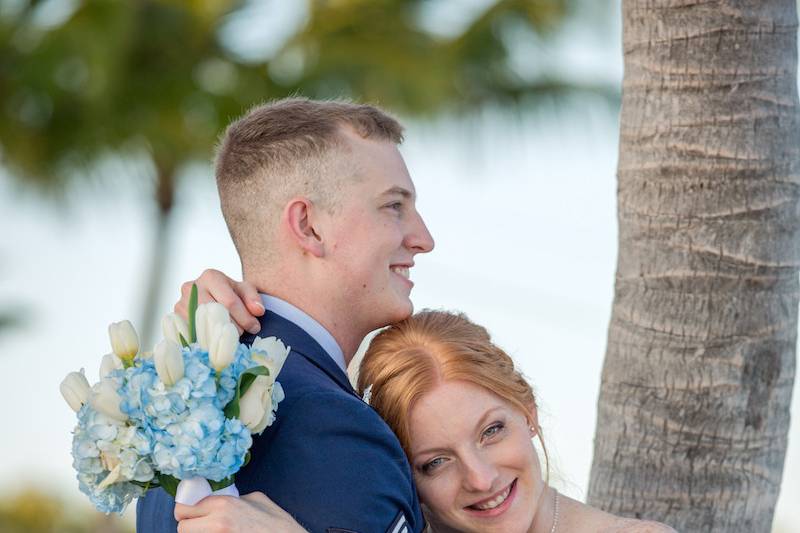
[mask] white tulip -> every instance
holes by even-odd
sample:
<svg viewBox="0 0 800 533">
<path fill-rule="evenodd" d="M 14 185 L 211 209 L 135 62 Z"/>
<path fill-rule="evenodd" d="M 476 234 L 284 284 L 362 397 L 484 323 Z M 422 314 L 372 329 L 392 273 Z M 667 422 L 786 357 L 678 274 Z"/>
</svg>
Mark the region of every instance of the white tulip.
<svg viewBox="0 0 800 533">
<path fill-rule="evenodd" d="M 165 339 L 172 341 L 180 346 L 181 344 L 180 335 L 188 342 L 190 342 L 187 322 L 182 317 L 175 313 L 169 313 L 163 317 L 161 322 L 162 330 Z"/>
<path fill-rule="evenodd" d="M 210 344 L 208 349 L 210 362 L 218 373 L 222 372 L 234 359 L 235 354 L 238 347 L 239 334 L 236 328 L 231 322 L 223 324 L 217 323 L 211 333 L 209 340 Z"/>
<path fill-rule="evenodd" d="M 240 399 L 239 404 L 240 411 L 239 416 L 240 421 L 254 434 L 259 434 L 267 427 L 272 409 L 271 387 L 274 380 L 266 376 L 256 376 L 255 380 Z"/>
<path fill-rule="evenodd" d="M 109 373 L 117 369 L 123 368 L 123 364 L 121 359 L 113 353 L 109 353 L 104 355 L 101 361 L 99 373 L 99 376 L 101 380 L 108 376 Z"/>
<path fill-rule="evenodd" d="M 157 344 L 154 350 L 153 358 L 158 376 L 165 385 L 170 386 L 174 384 L 184 376 L 184 362 L 181 347 L 176 343 L 171 340 L 165 339 Z"/>
<path fill-rule="evenodd" d="M 113 352 L 123 361 L 130 363 L 136 355 L 139 349 L 139 340 L 136 332 L 132 324 L 126 320 L 109 324 L 109 335 Z"/>
<path fill-rule="evenodd" d="M 109 417 L 122 422 L 126 421 L 128 417 L 120 409 L 121 398 L 117 392 L 115 382 L 109 378 L 105 378 L 92 387 L 92 393 L 89 400 L 90 405 L 97 411 Z"/>
<path fill-rule="evenodd" d="M 60 391 L 62 395 L 71 408 L 76 412 L 80 410 L 81 406 L 86 403 L 91 393 L 91 389 L 82 368 L 80 372 L 70 372 L 62 381 L 60 385 Z"/>
<path fill-rule="evenodd" d="M 211 343 L 211 336 L 214 331 L 216 324 L 223 324 L 230 323 L 229 313 L 223 305 L 216 302 L 210 302 L 198 306 L 195 317 L 196 333 L 198 342 L 203 350 L 209 351 L 209 347 Z"/>
<path fill-rule="evenodd" d="M 252 359 L 269 370 L 269 375 L 272 380 L 276 379 L 289 353 L 291 348 L 287 346 L 279 339 L 273 336 L 273 337 L 255 339 L 251 346 L 251 352 L 262 352 L 252 354 Z"/>
</svg>

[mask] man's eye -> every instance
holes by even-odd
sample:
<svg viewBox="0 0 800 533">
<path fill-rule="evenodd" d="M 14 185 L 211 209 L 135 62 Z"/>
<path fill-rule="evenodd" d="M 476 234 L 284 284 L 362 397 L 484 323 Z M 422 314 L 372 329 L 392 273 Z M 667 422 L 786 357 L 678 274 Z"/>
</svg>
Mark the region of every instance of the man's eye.
<svg viewBox="0 0 800 533">
<path fill-rule="evenodd" d="M 386 207 L 393 209 L 398 211 L 402 209 L 403 205 L 403 203 L 401 202 L 393 202 L 395 203 L 388 204 Z"/>
</svg>

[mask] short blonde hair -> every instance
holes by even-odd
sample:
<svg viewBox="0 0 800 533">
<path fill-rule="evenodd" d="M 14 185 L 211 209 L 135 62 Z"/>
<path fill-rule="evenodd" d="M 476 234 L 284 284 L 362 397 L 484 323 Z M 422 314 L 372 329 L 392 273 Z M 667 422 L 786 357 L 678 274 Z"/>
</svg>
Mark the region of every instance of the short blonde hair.
<svg viewBox="0 0 800 533">
<path fill-rule="evenodd" d="M 360 366 L 357 388 L 362 395 L 368 386 L 372 386 L 370 404 L 382 417 L 397 436 L 407 455 L 411 458 L 409 416 L 415 401 L 444 381 L 465 381 L 481 387 L 498 396 L 525 414 L 540 439 L 547 463 L 549 464 L 541 430 L 534 414 L 536 403 L 531 386 L 515 367 L 512 359 L 491 341 L 491 337 L 486 329 L 470 321 L 464 314 L 442 311 L 424 310 L 382 331 L 371 341 Z"/>
<path fill-rule="evenodd" d="M 229 125 L 220 142 L 215 160 L 215 172 L 222 212 L 243 266 L 247 263 L 255 264 L 272 259 L 271 240 L 284 202 L 295 195 L 304 195 L 322 207 L 333 211 L 339 202 L 338 193 L 344 180 L 356 176 L 357 170 L 348 156 L 348 148 L 341 127 L 349 127 L 362 137 L 401 143 L 403 129 L 398 121 L 376 107 L 344 101 L 318 101 L 301 98 L 287 98 L 256 106 L 242 117 Z"/>
</svg>

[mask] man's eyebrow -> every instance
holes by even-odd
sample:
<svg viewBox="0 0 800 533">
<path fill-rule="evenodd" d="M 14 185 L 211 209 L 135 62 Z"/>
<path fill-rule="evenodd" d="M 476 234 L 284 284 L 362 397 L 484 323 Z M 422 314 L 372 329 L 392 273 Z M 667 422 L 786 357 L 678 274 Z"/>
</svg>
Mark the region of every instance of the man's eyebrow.
<svg viewBox="0 0 800 533">
<path fill-rule="evenodd" d="M 395 186 L 387 190 L 382 193 L 381 196 L 399 195 L 406 199 L 411 198 L 414 196 L 412 192 L 402 187 Z"/>
</svg>

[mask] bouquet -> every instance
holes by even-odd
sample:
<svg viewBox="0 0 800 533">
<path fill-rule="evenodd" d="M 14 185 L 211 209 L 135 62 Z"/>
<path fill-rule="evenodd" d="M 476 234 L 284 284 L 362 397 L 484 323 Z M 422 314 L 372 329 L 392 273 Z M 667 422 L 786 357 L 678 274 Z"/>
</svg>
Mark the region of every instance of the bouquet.
<svg viewBox="0 0 800 533">
<path fill-rule="evenodd" d="M 61 393 L 77 415 L 78 422 L 73 432 L 72 454 L 80 491 L 87 495 L 98 510 L 105 513 L 122 512 L 130 502 L 152 488 L 161 487 L 182 503 L 193 504 L 212 492 L 239 496 L 234 484 L 234 475 L 248 460 L 253 434 L 258 434 L 274 422 L 278 404 L 284 396 L 280 383 L 275 380 L 290 350 L 277 338 L 258 339 L 249 347 L 238 342 L 239 335 L 224 306 L 215 302 L 197 306 L 197 288 L 193 287 L 189 308 L 189 323 L 173 312 L 162 319 L 164 338 L 151 352 L 140 352 L 137 333 L 129 321 L 110 324 L 109 333 L 113 352 L 102 357 L 99 382 L 90 387 L 83 370 L 69 373 L 61 384 Z"/>
</svg>

